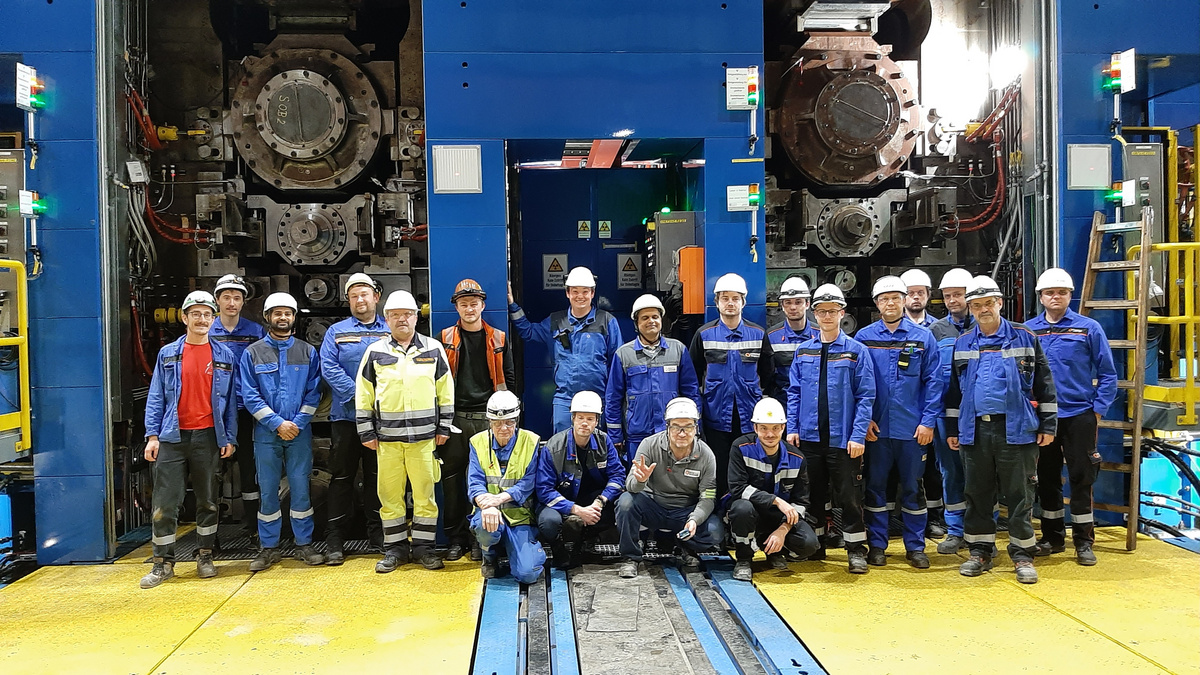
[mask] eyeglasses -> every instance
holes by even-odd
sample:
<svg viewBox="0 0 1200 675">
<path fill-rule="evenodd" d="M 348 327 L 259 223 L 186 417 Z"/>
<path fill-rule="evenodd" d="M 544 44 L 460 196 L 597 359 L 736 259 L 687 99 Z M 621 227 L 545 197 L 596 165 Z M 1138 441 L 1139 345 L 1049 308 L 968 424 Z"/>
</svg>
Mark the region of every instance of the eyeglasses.
<svg viewBox="0 0 1200 675">
<path fill-rule="evenodd" d="M 678 435 L 682 435 L 694 433 L 698 426 L 694 424 L 683 426 L 672 424 L 668 428 L 671 433 Z"/>
<path fill-rule="evenodd" d="M 816 309 L 818 310 L 813 310 L 815 315 L 823 317 L 834 316 L 843 310 L 839 309 Z"/>
<path fill-rule="evenodd" d="M 518 425 L 516 420 L 491 420 L 491 425 L 495 427 L 506 428 L 514 428 Z"/>
<path fill-rule="evenodd" d="M 214 318 L 214 314 L 211 312 L 188 312 L 187 316 L 193 320 L 208 321 L 212 321 Z"/>
</svg>

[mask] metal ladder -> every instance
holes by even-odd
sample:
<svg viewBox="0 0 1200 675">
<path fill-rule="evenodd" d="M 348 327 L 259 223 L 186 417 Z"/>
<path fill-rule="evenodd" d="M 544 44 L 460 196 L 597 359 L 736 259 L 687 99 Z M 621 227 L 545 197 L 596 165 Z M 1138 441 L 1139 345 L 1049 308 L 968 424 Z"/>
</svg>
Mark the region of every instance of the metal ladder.
<svg viewBox="0 0 1200 675">
<path fill-rule="evenodd" d="M 1153 210 L 1146 206 L 1141 221 L 1106 223 L 1104 213 L 1096 212 L 1093 218 L 1085 272 L 1080 299 L 1080 314 L 1087 316 L 1094 310 L 1135 312 L 1134 320 L 1129 323 L 1134 329 L 1127 339 L 1109 340 L 1111 349 L 1133 350 L 1132 373 L 1125 374 L 1131 379 L 1118 380 L 1118 388 L 1127 391 L 1128 411 L 1125 421 L 1101 420 L 1098 427 L 1123 430 L 1125 439 L 1131 445 L 1130 462 L 1101 462 L 1100 470 L 1129 474 L 1127 505 L 1095 503 L 1094 509 L 1124 514 L 1126 518 L 1126 550 L 1136 550 L 1140 508 L 1140 467 L 1143 421 L 1143 402 L 1150 293 L 1150 253 L 1152 249 Z M 1097 275 L 1105 272 L 1135 273 L 1133 299 L 1094 299 Z M 1126 260 L 1099 261 L 1105 235 L 1125 232 L 1140 232 L 1140 244 L 1137 255 Z"/>
</svg>

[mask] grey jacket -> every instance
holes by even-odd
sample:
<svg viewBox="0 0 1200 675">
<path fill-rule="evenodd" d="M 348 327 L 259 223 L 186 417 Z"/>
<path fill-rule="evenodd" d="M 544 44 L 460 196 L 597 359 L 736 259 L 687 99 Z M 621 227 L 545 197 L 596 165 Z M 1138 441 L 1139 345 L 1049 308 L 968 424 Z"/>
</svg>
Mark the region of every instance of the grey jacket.
<svg viewBox="0 0 1200 675">
<path fill-rule="evenodd" d="M 648 437 L 639 445 L 634 461 L 643 456 L 646 465 L 658 464 L 645 484 L 637 481 L 631 469 L 626 480 L 626 490 L 631 493 L 646 491 L 664 508 L 677 509 L 693 506 L 693 510 L 689 518 L 699 526 L 713 513 L 716 497 L 716 459 L 711 449 L 699 438 L 695 438 L 692 453 L 677 462 L 670 449 L 666 431 Z"/>
</svg>

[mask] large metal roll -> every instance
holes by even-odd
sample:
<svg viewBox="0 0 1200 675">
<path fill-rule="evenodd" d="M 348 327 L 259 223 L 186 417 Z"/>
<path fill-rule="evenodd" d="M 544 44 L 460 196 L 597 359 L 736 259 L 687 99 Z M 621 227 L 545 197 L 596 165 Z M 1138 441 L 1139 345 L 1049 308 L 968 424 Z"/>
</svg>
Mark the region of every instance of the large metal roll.
<svg viewBox="0 0 1200 675">
<path fill-rule="evenodd" d="M 256 174 L 275 187 L 286 190 L 322 190 L 341 188 L 355 179 L 375 155 L 385 128 L 380 96 L 366 74 L 351 59 L 331 49 L 279 48 L 268 51 L 262 58 L 246 58 L 231 101 L 230 129 L 237 151 Z"/>
<path fill-rule="evenodd" d="M 920 112 L 915 89 L 894 62 L 887 57 L 888 50 L 865 34 L 813 34 L 789 62 L 796 64 L 785 76 L 777 128 L 784 148 L 792 162 L 810 179 L 822 185 L 874 185 L 890 177 L 902 168 L 912 154 L 920 133 Z"/>
</svg>

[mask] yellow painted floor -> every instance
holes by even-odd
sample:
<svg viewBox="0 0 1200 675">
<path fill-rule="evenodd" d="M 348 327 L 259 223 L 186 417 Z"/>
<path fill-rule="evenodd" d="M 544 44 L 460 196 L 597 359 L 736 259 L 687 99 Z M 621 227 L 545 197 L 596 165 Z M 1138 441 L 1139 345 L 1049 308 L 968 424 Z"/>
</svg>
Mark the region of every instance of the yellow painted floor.
<svg viewBox="0 0 1200 675">
<path fill-rule="evenodd" d="M 1036 561 L 1041 581 L 1031 586 L 1017 583 L 1008 555 L 1001 554 L 993 571 L 975 579 L 959 576 L 957 568 L 967 555 L 937 555 L 932 542 L 927 548 L 933 564 L 928 571 L 909 567 L 896 540 L 889 549 L 888 565 L 857 577 L 846 572 L 845 553 L 832 553 L 827 561 L 797 564 L 790 573 L 759 572 L 754 575 L 757 586 L 832 674 L 966 672 L 983 667 L 987 672 L 1086 673 L 1200 673 L 1200 556 L 1145 537 L 1134 554 L 1124 551 L 1124 528 L 1099 529 L 1095 549 L 1100 563 L 1092 568 L 1078 567 L 1069 551 Z"/>
<path fill-rule="evenodd" d="M 198 580 L 193 563 L 180 563 L 176 578 L 155 589 L 140 590 L 137 580 L 150 569 L 145 563 L 43 568 L 0 591 L 0 661 L 5 672 L 79 673 L 170 673 L 427 672 L 466 673 L 471 659 L 481 591 L 478 563 L 450 562 L 445 570 L 430 572 L 410 564 L 387 576 L 374 573 L 377 556 L 351 556 L 344 566 L 311 568 L 293 559 L 255 576 L 248 573 L 248 561 L 217 561 L 219 575 L 214 579 Z"/>
</svg>

